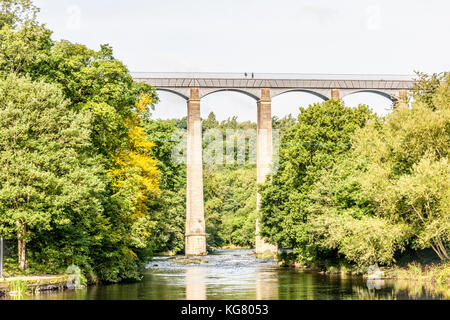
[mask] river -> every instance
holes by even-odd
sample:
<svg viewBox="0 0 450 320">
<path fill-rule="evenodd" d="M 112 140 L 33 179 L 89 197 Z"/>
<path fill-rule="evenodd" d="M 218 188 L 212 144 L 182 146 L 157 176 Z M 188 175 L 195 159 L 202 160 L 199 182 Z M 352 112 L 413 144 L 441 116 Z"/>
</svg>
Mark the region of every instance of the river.
<svg viewBox="0 0 450 320">
<path fill-rule="evenodd" d="M 288 268 L 280 268 L 273 259 L 257 259 L 251 254 L 251 250 L 219 250 L 207 256 L 188 260 L 184 257 L 155 257 L 146 267 L 144 279 L 138 283 L 124 283 L 120 284 L 91 286 L 81 290 L 52 293 L 44 293 L 28 298 L 32 299 L 73 300 L 81 299 L 92 300 L 181 300 L 185 299 L 194 300 L 233 300 L 237 299 L 246 300 L 262 299 L 287 300 L 326 299 L 444 299 L 443 293 L 438 290 L 430 290 L 416 283 L 408 283 L 397 281 L 379 280 L 369 281 L 357 276 L 333 275 L 322 274 L 315 272 L 303 272 Z"/>
</svg>

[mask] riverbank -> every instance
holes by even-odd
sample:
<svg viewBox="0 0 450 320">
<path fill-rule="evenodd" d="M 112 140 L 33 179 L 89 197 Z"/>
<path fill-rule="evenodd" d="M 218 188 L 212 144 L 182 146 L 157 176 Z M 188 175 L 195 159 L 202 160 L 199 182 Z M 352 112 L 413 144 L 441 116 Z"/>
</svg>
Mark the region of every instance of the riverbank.
<svg viewBox="0 0 450 320">
<path fill-rule="evenodd" d="M 430 264 L 422 264 L 418 262 L 412 262 L 404 266 L 397 265 L 386 267 L 379 267 L 368 268 L 368 272 L 364 273 L 353 270 L 348 265 L 319 267 L 315 266 L 306 267 L 298 262 L 288 262 L 282 259 L 279 263 L 279 267 L 289 267 L 304 271 L 313 271 L 321 273 L 330 274 L 355 275 L 370 279 L 391 280 L 402 280 L 424 282 L 434 283 L 440 285 L 450 286 L 450 262 L 445 262 Z"/>
<path fill-rule="evenodd" d="M 396 266 L 391 268 L 387 268 L 384 272 L 385 277 L 394 279 L 399 280 L 411 280 L 423 282 L 427 282 L 450 286 L 450 262 L 428 265 L 422 265 L 416 262 L 408 264 L 408 266 L 404 268 Z"/>
<path fill-rule="evenodd" d="M 391 287 L 395 294 L 402 292 L 406 295 L 405 299 L 420 299 L 424 294 L 434 299 L 439 296 L 442 299 L 450 299 L 450 262 L 421 263 L 417 261 L 410 262 L 404 265 L 397 265 L 386 267 L 376 267 L 368 268 L 368 272 L 364 273 L 359 272 L 346 265 L 336 266 L 334 265 L 320 268 L 316 266 L 306 267 L 297 262 L 286 263 L 286 261 L 282 261 L 278 263 L 280 267 L 298 270 L 298 273 L 307 273 L 327 275 L 331 277 L 337 277 L 341 279 L 351 278 L 356 279 L 363 279 L 370 291 L 365 294 L 361 291 L 361 296 L 365 299 L 372 299 L 376 297 L 375 292 L 387 286 Z"/>
<path fill-rule="evenodd" d="M 7 278 L 0 280 L 0 297 L 21 297 L 27 294 L 35 294 L 40 292 L 49 291 L 61 291 L 67 289 L 67 285 L 69 280 L 69 275 L 46 275 L 44 276 L 22 276 Z"/>
</svg>

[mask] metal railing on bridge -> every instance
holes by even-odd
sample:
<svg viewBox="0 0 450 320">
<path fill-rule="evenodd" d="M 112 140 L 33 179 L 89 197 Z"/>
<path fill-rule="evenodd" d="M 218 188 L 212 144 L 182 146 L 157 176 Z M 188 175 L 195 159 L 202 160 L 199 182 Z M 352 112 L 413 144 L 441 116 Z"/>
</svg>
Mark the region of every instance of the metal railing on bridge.
<svg viewBox="0 0 450 320">
<path fill-rule="evenodd" d="M 379 80 L 410 81 L 414 79 L 415 75 L 395 74 L 319 74 L 297 73 L 253 73 L 249 72 L 235 73 L 224 73 L 202 72 L 131 72 L 132 77 L 136 79 L 281 79 L 288 80 L 292 79 L 313 80 Z"/>
</svg>

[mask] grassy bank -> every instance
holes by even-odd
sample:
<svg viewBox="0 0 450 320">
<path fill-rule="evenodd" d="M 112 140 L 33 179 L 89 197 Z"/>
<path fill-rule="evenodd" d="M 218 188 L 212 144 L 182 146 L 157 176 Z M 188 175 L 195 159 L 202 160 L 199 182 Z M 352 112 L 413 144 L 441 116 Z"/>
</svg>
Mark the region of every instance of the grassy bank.
<svg viewBox="0 0 450 320">
<path fill-rule="evenodd" d="M 383 279 L 405 280 L 412 281 L 434 283 L 439 285 L 450 286 L 450 262 L 445 262 L 429 265 L 424 265 L 417 262 L 413 262 L 404 267 L 396 265 L 388 267 L 380 267 L 376 277 Z M 292 267 L 304 271 L 315 271 L 328 274 L 349 274 L 367 277 L 371 275 L 354 269 L 347 265 L 331 265 L 323 267 L 315 266 L 316 265 L 306 266 L 296 262 L 288 262 L 283 260 L 278 263 L 282 267 Z"/>
<path fill-rule="evenodd" d="M 435 283 L 441 285 L 450 285 L 450 262 L 446 262 L 438 264 L 426 265 L 422 265 L 418 262 L 414 262 L 405 267 L 401 267 L 395 266 L 384 271 L 386 277 L 401 280 L 407 280 L 425 282 Z"/>
<path fill-rule="evenodd" d="M 28 295 L 30 295 L 45 291 L 57 291 L 66 289 L 68 283 L 70 279 L 70 275 L 47 275 L 45 276 L 21 276 L 17 277 L 7 278 L 0 280 L 0 297 L 7 296 L 18 299 L 22 299 Z"/>
<path fill-rule="evenodd" d="M 404 280 L 430 283 L 434 283 L 439 285 L 450 286 L 450 261 L 441 261 L 435 258 L 434 253 L 429 250 L 424 250 L 417 252 L 412 252 L 405 255 L 398 259 L 397 263 L 391 266 L 382 266 L 378 268 L 372 269 L 376 272 L 375 277 L 382 279 Z M 295 255 L 288 253 L 283 253 L 279 255 L 279 265 L 282 267 L 292 267 L 300 270 L 309 271 L 315 271 L 330 274 L 349 274 L 362 276 L 366 277 L 370 276 L 371 271 L 358 269 L 344 261 L 327 261 L 320 264 L 303 264 L 297 261 Z"/>
</svg>

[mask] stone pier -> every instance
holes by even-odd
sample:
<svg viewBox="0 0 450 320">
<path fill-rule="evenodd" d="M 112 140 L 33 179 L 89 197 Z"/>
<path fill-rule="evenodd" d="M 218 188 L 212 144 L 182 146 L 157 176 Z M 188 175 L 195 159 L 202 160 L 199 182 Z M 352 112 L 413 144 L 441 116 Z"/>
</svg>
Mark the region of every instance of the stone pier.
<svg viewBox="0 0 450 320">
<path fill-rule="evenodd" d="M 331 89 L 331 99 L 335 100 L 339 100 L 340 98 L 340 94 L 339 89 Z"/>
<path fill-rule="evenodd" d="M 272 136 L 272 123 L 271 102 L 270 89 L 263 88 L 261 91 L 261 98 L 258 102 L 257 107 L 257 183 L 261 184 L 265 182 L 266 176 L 270 173 L 273 153 Z M 277 247 L 264 241 L 259 235 L 260 229 L 258 217 L 256 223 L 256 227 L 255 250 L 257 254 L 268 252 L 275 253 L 277 252 Z M 260 206 L 261 196 L 258 192 L 257 197 L 257 209 L 259 212 Z"/>
<path fill-rule="evenodd" d="M 186 204 L 187 210 L 186 215 L 185 254 L 189 256 L 196 255 L 203 255 L 207 254 L 206 247 L 205 219 L 204 214 L 203 180 L 202 145 L 202 129 L 200 113 L 200 100 L 198 87 L 190 89 L 190 97 L 188 101 L 187 148 L 187 187 Z"/>
<path fill-rule="evenodd" d="M 408 99 L 408 95 L 407 90 L 399 90 L 399 98 L 397 102 L 397 106 L 401 108 L 409 108 Z"/>
</svg>

